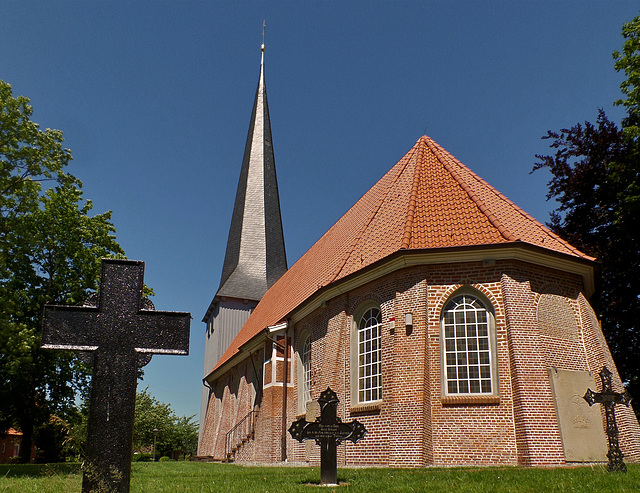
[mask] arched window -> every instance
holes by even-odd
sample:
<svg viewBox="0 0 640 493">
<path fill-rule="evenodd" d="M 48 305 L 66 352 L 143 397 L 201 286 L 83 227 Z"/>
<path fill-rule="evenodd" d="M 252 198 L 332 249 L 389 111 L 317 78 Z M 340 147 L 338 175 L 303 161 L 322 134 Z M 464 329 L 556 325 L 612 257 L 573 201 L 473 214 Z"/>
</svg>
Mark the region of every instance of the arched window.
<svg viewBox="0 0 640 493">
<path fill-rule="evenodd" d="M 299 348 L 301 372 L 300 373 L 301 399 L 304 404 L 312 400 L 311 390 L 312 392 L 311 363 L 311 339 L 310 334 L 307 333 L 301 341 Z"/>
<path fill-rule="evenodd" d="M 376 401 L 382 399 L 381 331 L 382 321 L 381 310 L 377 307 L 371 307 L 366 309 L 357 322 L 357 399 L 358 403 L 364 403 Z"/>
<path fill-rule="evenodd" d="M 442 313 L 443 346 L 445 395 L 496 394 L 495 346 L 493 338 L 493 318 L 491 313 L 479 298 L 470 294 L 461 294 L 456 296 L 447 303 Z"/>
</svg>

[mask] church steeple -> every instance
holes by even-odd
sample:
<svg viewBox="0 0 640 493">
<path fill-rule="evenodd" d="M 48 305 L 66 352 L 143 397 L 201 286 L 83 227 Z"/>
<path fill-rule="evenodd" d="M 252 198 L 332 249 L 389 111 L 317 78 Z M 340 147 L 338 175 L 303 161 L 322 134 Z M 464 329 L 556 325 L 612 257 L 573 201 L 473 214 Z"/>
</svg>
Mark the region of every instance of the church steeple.
<svg viewBox="0 0 640 493">
<path fill-rule="evenodd" d="M 259 80 L 254 102 L 227 244 L 220 285 L 203 319 L 207 326 L 204 353 L 204 376 L 208 374 L 239 332 L 253 310 L 265 293 L 287 270 L 287 266 L 279 200 L 264 72 L 264 43 L 263 39 Z M 203 431 L 210 390 L 206 385 L 203 389 L 201 409 L 200 438 Z"/>
<path fill-rule="evenodd" d="M 263 38 L 259 81 L 255 97 L 251 119 L 234 207 L 220 285 L 216 297 L 229 297 L 253 300 L 260 300 L 268 288 L 286 271 L 287 267 L 276 174 L 264 72 L 264 40 Z"/>
</svg>

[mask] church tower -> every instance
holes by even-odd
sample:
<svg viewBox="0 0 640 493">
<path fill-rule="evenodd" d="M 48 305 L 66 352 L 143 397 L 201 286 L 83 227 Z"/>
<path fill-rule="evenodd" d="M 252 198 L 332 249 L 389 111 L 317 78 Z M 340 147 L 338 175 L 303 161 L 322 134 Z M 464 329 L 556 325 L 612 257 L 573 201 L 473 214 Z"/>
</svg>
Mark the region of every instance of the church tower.
<svg viewBox="0 0 640 493">
<path fill-rule="evenodd" d="M 259 81 L 255 97 L 230 227 L 220 285 L 203 319 L 206 325 L 204 375 L 208 375 L 242 327 L 257 304 L 271 285 L 275 283 L 287 269 L 285 249 L 270 123 L 264 72 L 264 42 L 261 47 L 262 52 Z M 210 390 L 205 387 L 202 393 L 201 422 L 204 418 Z"/>
</svg>

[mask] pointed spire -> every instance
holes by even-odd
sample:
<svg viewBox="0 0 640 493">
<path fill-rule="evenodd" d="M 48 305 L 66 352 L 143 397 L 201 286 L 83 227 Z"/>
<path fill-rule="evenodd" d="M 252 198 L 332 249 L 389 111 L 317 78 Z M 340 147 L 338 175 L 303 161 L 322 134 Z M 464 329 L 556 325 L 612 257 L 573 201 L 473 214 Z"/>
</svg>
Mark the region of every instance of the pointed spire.
<svg viewBox="0 0 640 493">
<path fill-rule="evenodd" d="M 261 58 L 260 75 L 253 108 L 229 234 L 220 287 L 216 296 L 225 296 L 244 299 L 259 300 L 270 286 L 286 271 L 287 267 L 271 132 L 264 72 L 264 41 L 261 46 Z"/>
</svg>

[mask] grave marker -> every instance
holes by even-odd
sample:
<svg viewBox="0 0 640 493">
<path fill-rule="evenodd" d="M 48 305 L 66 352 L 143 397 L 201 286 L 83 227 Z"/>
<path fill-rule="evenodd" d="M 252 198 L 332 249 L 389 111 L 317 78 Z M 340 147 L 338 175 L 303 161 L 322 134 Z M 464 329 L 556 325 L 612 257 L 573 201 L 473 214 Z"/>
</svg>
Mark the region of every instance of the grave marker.
<svg viewBox="0 0 640 493">
<path fill-rule="evenodd" d="M 103 259 L 98 294 L 94 301 L 80 307 L 45 305 L 41 347 L 49 349 L 84 351 L 83 359 L 92 365 L 92 375 L 85 464 L 82 491 L 129 492 L 129 486 L 132 452 L 132 442 L 137 376 L 137 369 L 149 362 L 153 353 L 188 355 L 190 314 L 185 312 L 155 311 L 151 301 L 142 297 L 144 274 L 144 263 L 139 261 Z"/>
<path fill-rule="evenodd" d="M 356 420 L 345 424 L 337 415 L 337 406 L 339 402 L 336 393 L 328 387 L 320 396 L 318 400 L 320 407 L 320 417 L 311 423 L 302 418 L 297 420 L 289 427 L 289 432 L 293 438 L 301 442 L 308 439 L 315 440 L 321 448 L 321 484 L 337 484 L 337 445 L 344 440 L 349 440 L 356 444 L 366 433 L 365 427 Z"/>
<path fill-rule="evenodd" d="M 588 402 L 590 407 L 595 403 L 599 403 L 605 405 L 606 425 L 606 432 L 608 439 L 608 451 L 607 456 L 609 460 L 608 465 L 608 470 L 612 472 L 627 472 L 626 466 L 623 460 L 623 454 L 619 447 L 618 435 L 619 433 L 615 416 L 615 404 L 625 404 L 628 408 L 631 398 L 628 392 L 620 393 L 613 391 L 612 386 L 612 373 L 604 366 L 599 374 L 602 382 L 602 392 L 596 393 L 589 388 L 583 397 Z"/>
</svg>

